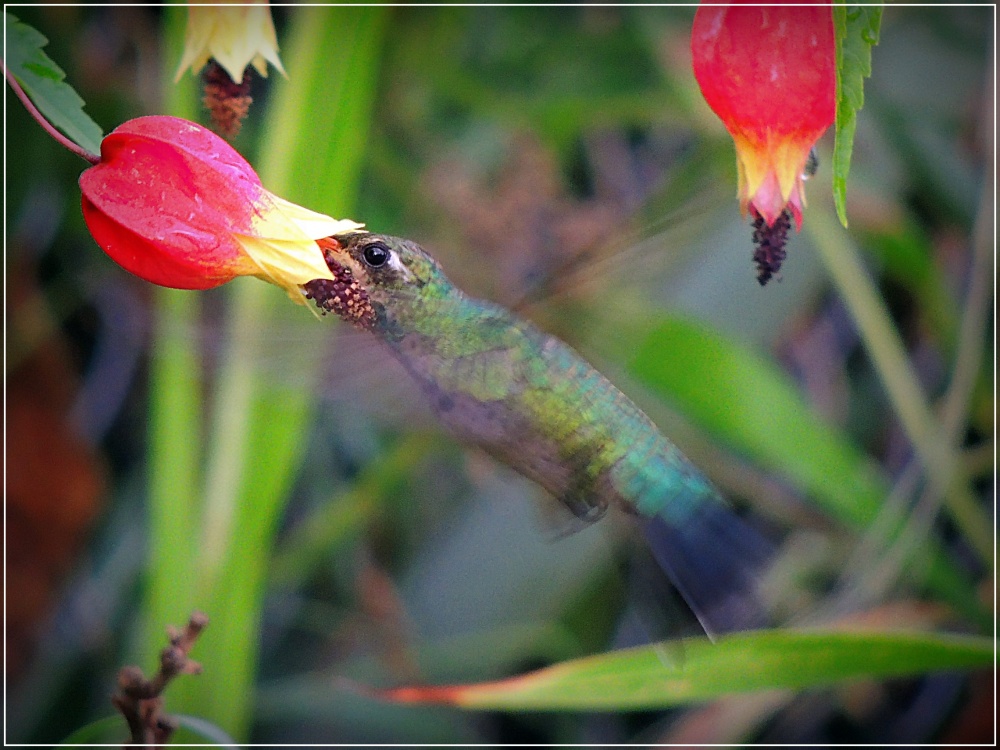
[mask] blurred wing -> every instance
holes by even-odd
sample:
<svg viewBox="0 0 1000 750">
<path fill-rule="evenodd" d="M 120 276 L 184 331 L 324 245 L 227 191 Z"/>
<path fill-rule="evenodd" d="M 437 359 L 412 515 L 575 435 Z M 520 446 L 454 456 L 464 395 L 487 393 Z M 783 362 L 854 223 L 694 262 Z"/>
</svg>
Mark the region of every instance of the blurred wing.
<svg viewBox="0 0 1000 750">
<path fill-rule="evenodd" d="M 378 340 L 328 315 L 318 320 L 302 309 L 280 301 L 286 308 L 263 324 L 241 326 L 235 334 L 218 312 L 228 308 L 224 289 L 195 293 L 201 306 L 199 319 L 193 322 L 179 319 L 167 310 L 156 310 L 150 301 L 134 295 L 132 284 L 102 285 L 93 298 L 96 314 L 92 332 L 93 342 L 81 389 L 74 408 L 74 421 L 83 434 L 97 442 L 115 421 L 135 381 L 143 373 L 142 362 L 169 338 L 189 346 L 207 393 L 216 374 L 234 350 L 239 349 L 239 361 L 258 378 L 280 390 L 313 392 L 321 403 L 365 413 L 384 425 L 430 427 L 435 420 L 403 369 Z"/>
</svg>

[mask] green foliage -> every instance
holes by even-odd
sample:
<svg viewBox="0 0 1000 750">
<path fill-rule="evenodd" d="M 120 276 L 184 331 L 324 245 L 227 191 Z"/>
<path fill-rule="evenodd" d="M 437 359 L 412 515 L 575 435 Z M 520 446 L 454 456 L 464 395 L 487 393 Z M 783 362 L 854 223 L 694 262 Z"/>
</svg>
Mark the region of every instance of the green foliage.
<svg viewBox="0 0 1000 750">
<path fill-rule="evenodd" d="M 102 718 L 89 723 L 74 731 L 61 742 L 59 746 L 77 746 L 90 744 L 115 743 L 122 743 L 128 738 L 128 730 L 122 716 L 116 715 Z"/>
<path fill-rule="evenodd" d="M 119 745 L 124 744 L 128 736 L 128 731 L 122 716 L 116 715 L 96 720 L 78 729 L 64 739 L 59 745 L 64 747 L 102 744 L 107 745 L 112 744 Z M 182 715 L 170 715 L 177 723 L 177 729 L 172 735 L 170 744 L 190 744 L 214 746 L 230 746 L 235 744 L 232 737 L 215 725 L 196 716 Z"/>
<path fill-rule="evenodd" d="M 975 12 L 903 10 L 879 46 L 879 71 L 898 78 L 867 91 L 876 133 L 895 112 L 886 143 L 857 142 L 874 157 L 855 161 L 852 184 L 874 209 L 852 216 L 852 237 L 879 265 L 849 279 L 820 266 L 839 262 L 823 239 L 845 240 L 820 196 L 810 202 L 803 233 L 791 239 L 782 281 L 761 291 L 752 277 L 750 230 L 735 218 L 731 139 L 690 105 L 699 95 L 685 60 L 691 8 L 275 8 L 287 78 L 255 79 L 250 117 L 235 145 L 257 168 L 267 189 L 312 209 L 419 239 L 470 292 L 508 303 L 575 346 L 643 405 L 670 437 L 780 539 L 778 602 L 831 628 L 844 611 L 880 620 L 876 632 L 775 630 L 619 651 L 615 647 L 691 628 L 629 556 L 633 530 L 610 519 L 578 533 L 536 487 L 442 436 L 369 342 L 290 304 L 281 292 L 249 279 L 206 294 L 156 289 L 153 338 L 110 439 L 105 437 L 112 509 L 148 531 L 145 548 L 113 526 L 93 542 L 70 609 L 84 612 L 89 629 L 60 610 L 58 637 L 41 643 L 36 669 L 10 692 L 11 739 L 51 744 L 81 725 L 72 739 L 122 739 L 121 719 L 90 723 L 107 710 L 108 679 L 122 663 L 151 664 L 162 645 L 164 628 L 202 608 L 212 620 L 193 653 L 205 671 L 170 685 L 164 711 L 199 717 L 242 742 L 493 743 L 521 739 L 580 745 L 588 730 L 578 711 L 676 707 L 663 721 L 703 726 L 709 741 L 730 741 L 693 706 L 742 691 L 772 690 L 773 712 L 818 710 L 823 733 L 850 722 L 853 739 L 877 737 L 880 720 L 851 713 L 857 681 L 910 678 L 915 691 L 938 681 L 935 672 L 975 669 L 987 663 L 990 643 L 943 633 L 992 625 L 978 594 L 991 569 L 967 564 L 969 533 L 961 525 L 940 534 L 936 497 L 899 416 L 936 430 L 951 400 L 956 362 L 988 384 L 989 329 L 969 324 L 968 301 L 954 293 L 976 268 L 966 255 L 973 204 L 944 224 L 931 208 L 978 189 L 977 164 L 967 164 L 965 102 L 985 75 L 989 43 Z M 57 328 L 86 333 L 69 344 L 84 359 L 128 337 L 94 328 L 105 299 L 145 297 L 147 291 L 99 253 L 80 222 L 77 171 L 39 174 L 18 170 L 9 219 L 39 246 L 9 240 L 11 269 L 44 258 L 37 280 Z M 194 75 L 172 86 L 186 16 L 179 6 L 110 29 L 107 15 L 83 7 L 22 14 L 59 46 L 96 29 L 118 36 L 122 74 L 79 80 L 127 103 L 119 120 L 156 110 L 204 121 Z M 835 173 L 841 212 L 849 151 L 880 8 L 837 8 L 841 81 Z M 983 448 L 970 414 L 989 426 L 994 404 L 988 386 L 960 409 L 939 450 L 967 469 L 964 487 L 993 486 L 992 465 L 961 447 Z M 404 705 L 372 697 L 369 686 L 462 683 L 461 706 Z M 912 150 L 927 142 L 951 145 L 929 150 L 949 180 L 914 180 Z M 917 59 L 947 74 L 947 91 L 907 77 Z M 149 59 L 162 60 L 163 104 L 131 82 L 150 80 Z M 52 185 L 66 186 L 62 214 L 31 207 Z M 622 740 L 648 741 L 639 713 L 616 724 Z M 886 690 L 872 716 L 907 710 L 896 691 Z M 53 147 L 36 128 L 23 134 L 26 154 Z M 780 723 L 758 716 L 759 738 L 780 740 Z M 17 308 L 10 317 L 14 333 L 39 321 Z M 856 317 L 854 287 L 878 303 Z M 486 723 L 465 708 L 507 710 Z M 83 44 L 73 55 L 95 66 L 93 49 Z M 987 507 L 977 492 L 971 519 Z M 955 690 L 975 689 L 962 674 Z"/>
<path fill-rule="evenodd" d="M 175 464 L 158 463 L 152 481 L 159 490 L 152 539 L 164 546 L 147 606 L 151 625 L 175 603 L 178 580 L 187 580 L 188 606 L 223 615 L 214 619 L 198 647 L 213 655 L 201 679 L 185 681 L 171 689 L 172 705 L 190 712 L 204 712 L 237 737 L 247 735 L 256 659 L 255 645 L 270 552 L 308 430 L 314 397 L 309 389 L 294 390 L 256 374 L 252 331 L 302 313 L 269 287 L 254 283 L 234 286 L 227 347 L 216 387 L 221 396 L 214 408 L 207 461 L 202 472 L 187 451 Z M 299 13 L 288 37 L 286 59 L 298 75 L 278 92 L 263 132 L 282 135 L 258 169 L 270 190 L 337 216 L 347 216 L 354 202 L 371 107 L 384 12 L 350 13 L 350 46 L 341 41 L 345 26 L 331 23 L 312 10 Z M 192 371 L 189 353 L 179 352 L 176 358 L 160 358 L 154 399 L 167 400 L 187 391 Z M 152 434 L 165 437 L 164 455 L 176 450 L 179 433 L 191 429 L 189 409 L 157 409 Z M 199 483 L 203 507 L 176 516 L 176 488 Z M 311 118 L 308 102 L 322 102 L 338 113 L 338 117 Z M 327 66 L 310 65 L 322 50 L 338 46 L 342 52 Z M 315 341 L 299 340 L 296 344 L 305 352 L 317 351 L 323 331 L 317 326 L 311 331 Z M 298 359 L 300 377 L 310 378 L 317 361 Z M 173 555 L 177 539 L 191 540 L 193 545 Z M 146 649 L 155 648 L 155 630 L 148 631 Z M 318 168 L 329 171 L 336 179 L 324 179 Z"/>
<path fill-rule="evenodd" d="M 844 432 L 816 417 L 790 379 L 771 362 L 695 320 L 672 317 L 661 320 L 637 348 L 628 366 L 635 376 L 716 437 L 763 466 L 787 477 L 837 521 L 861 531 L 873 525 L 881 517 L 890 530 L 887 541 L 898 534 L 903 518 L 891 514 L 884 504 L 890 481 Z M 953 600 L 969 613 L 982 612 L 972 597 L 967 596 L 971 584 L 961 570 L 946 560 L 933 543 L 927 541 L 920 551 L 920 559 L 929 563 L 911 569 L 920 576 L 926 573 L 941 597 Z"/>
<path fill-rule="evenodd" d="M 885 679 L 938 670 L 988 668 L 994 659 L 992 639 L 924 634 L 785 630 L 754 632 L 722 638 L 713 643 L 699 637 L 671 645 L 674 654 L 657 644 L 568 661 L 515 679 L 474 685 L 427 689 L 426 700 L 446 702 L 477 710 L 555 710 L 604 711 L 660 709 L 732 695 L 736 693 L 774 689 L 802 690 L 863 678 Z M 403 699 L 419 700 L 423 697 L 418 688 Z"/>
<path fill-rule="evenodd" d="M 617 121 L 644 123 L 668 117 L 673 98 L 642 34 L 642 23 L 629 17 L 611 34 L 598 22 L 586 23 L 584 9 L 568 9 L 560 15 L 538 8 L 450 9 L 437 14 L 423 32 L 402 36 L 399 54 L 421 68 L 444 101 L 463 110 L 489 114 L 499 122 L 531 128 L 558 148 L 568 149 L 581 129 Z M 407 21 L 420 29 L 431 17 L 417 12 Z M 427 56 L 427 48 L 448 50 L 448 54 Z M 475 32 L 468 32 L 473 15 Z"/>
<path fill-rule="evenodd" d="M 7 32 L 5 48 L 5 65 L 41 112 L 51 123 L 63 130 L 68 137 L 91 153 L 99 153 L 103 130 L 83 110 L 84 102 L 72 87 L 64 81 L 65 73 L 41 49 L 49 43 L 44 36 L 9 13 L 5 13 L 5 25 Z"/>
<path fill-rule="evenodd" d="M 679 405 L 680 409 L 709 431 L 758 462 L 789 477 L 834 516 L 850 525 L 863 526 L 874 520 L 887 489 L 887 480 L 848 437 L 813 414 L 794 385 L 774 364 L 699 322 L 678 318 L 662 319 L 636 351 L 629 367 L 640 380 Z"/>
<path fill-rule="evenodd" d="M 837 53 L 837 82 L 836 133 L 833 160 L 833 182 L 834 200 L 838 216 L 845 229 L 848 225 L 846 213 L 846 192 L 858 112 L 864 104 L 864 78 L 871 76 L 871 48 L 878 44 L 882 13 L 882 5 L 849 5 L 839 1 L 833 7 Z"/>
</svg>

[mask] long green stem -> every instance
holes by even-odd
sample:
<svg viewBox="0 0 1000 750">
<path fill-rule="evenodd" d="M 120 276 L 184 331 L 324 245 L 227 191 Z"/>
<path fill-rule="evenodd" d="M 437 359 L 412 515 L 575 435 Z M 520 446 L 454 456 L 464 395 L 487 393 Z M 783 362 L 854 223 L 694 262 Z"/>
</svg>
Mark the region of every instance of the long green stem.
<svg viewBox="0 0 1000 750">
<path fill-rule="evenodd" d="M 144 607 L 146 620 L 137 658 L 147 664 L 158 653 L 166 626 L 183 622 L 184 615 L 197 606 L 193 591 L 178 582 L 194 580 L 196 553 L 194 530 L 198 528 L 200 515 L 201 401 L 202 370 L 199 354 L 190 335 L 199 311 L 199 301 L 193 292 L 157 288 L 157 314 L 151 370 L 149 445 L 149 569 Z"/>
<path fill-rule="evenodd" d="M 135 660 L 150 666 L 161 648 L 166 626 L 182 624 L 196 605 L 194 591 L 186 584 L 194 579 L 196 560 L 195 540 L 201 513 L 200 489 L 202 437 L 202 362 L 196 340 L 189 334 L 196 326 L 200 311 L 201 296 L 193 292 L 156 289 L 157 308 L 151 359 L 149 437 L 149 564 L 144 595 L 142 633 L 136 645 Z M 165 90 L 164 111 L 177 116 L 191 118 L 196 116 L 194 79 L 187 79 Z M 165 12 L 164 38 L 167 48 L 180 47 L 185 23 L 184 13 L 179 7 Z M 165 78 L 171 74 L 165 67 L 162 74 Z"/>
<path fill-rule="evenodd" d="M 322 347 L 337 330 L 330 320 L 323 326 L 272 287 L 247 279 L 230 284 L 224 356 L 215 381 L 203 483 L 202 514 L 190 532 L 195 540 L 190 580 L 172 580 L 173 589 L 195 593 L 195 604 L 213 619 L 199 643 L 204 669 L 198 679 L 180 682 L 171 688 L 172 706 L 208 717 L 235 737 L 244 738 L 251 729 L 253 689 L 258 661 L 258 638 L 267 574 L 280 517 L 300 463 L 314 412 L 313 384 Z M 352 215 L 374 100 L 386 12 L 372 8 L 298 8 L 291 16 L 282 48 L 289 79 L 276 79 L 265 118 L 260 125 L 267 146 L 255 161 L 263 184 L 284 198 L 337 217 Z M 261 358 L 281 362 L 282 375 L 276 378 L 261 368 Z M 274 332 L 283 325 L 295 327 L 294 341 L 274 340 Z"/>
<path fill-rule="evenodd" d="M 984 174 L 972 239 L 972 263 L 959 332 L 954 368 L 942 408 L 942 419 L 953 446 L 959 447 L 963 421 L 966 416 L 982 360 L 982 340 L 987 324 L 992 299 L 990 281 L 995 278 L 994 253 L 996 238 L 995 168 L 992 115 L 993 110 L 991 77 L 984 87 L 984 99 L 980 121 L 980 140 L 983 152 Z"/>
<path fill-rule="evenodd" d="M 992 569 L 992 525 L 978 505 L 964 478 L 955 452 L 946 439 L 942 427 L 934 417 L 906 355 L 904 347 L 887 310 L 862 262 L 859 251 L 829 212 L 817 207 L 810 213 L 808 224 L 810 234 L 831 277 L 849 309 L 903 427 L 928 475 L 936 493 L 944 495 L 947 508 L 958 527 L 987 567 Z"/>
<path fill-rule="evenodd" d="M 239 288 L 232 296 L 231 322 L 224 359 L 217 381 L 222 387 L 217 388 L 213 418 L 208 443 L 210 450 L 207 459 L 203 494 L 204 512 L 202 521 L 198 584 L 202 599 L 215 587 L 221 566 L 231 545 L 235 510 L 242 484 L 241 480 L 248 456 L 246 448 L 250 425 L 250 404 L 255 388 L 254 362 L 259 339 L 246 329 L 264 317 L 261 308 L 264 301 L 260 289 Z"/>
</svg>

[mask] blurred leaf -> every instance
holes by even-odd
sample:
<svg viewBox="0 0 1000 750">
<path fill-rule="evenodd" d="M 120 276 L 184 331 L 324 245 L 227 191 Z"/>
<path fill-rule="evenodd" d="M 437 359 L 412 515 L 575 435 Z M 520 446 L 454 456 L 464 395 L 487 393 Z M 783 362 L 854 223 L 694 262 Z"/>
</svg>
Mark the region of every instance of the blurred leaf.
<svg viewBox="0 0 1000 750">
<path fill-rule="evenodd" d="M 194 528 L 198 557 L 194 581 L 180 588 L 195 591 L 196 606 L 213 617 L 198 646 L 205 669 L 200 678 L 177 685 L 171 692 L 175 705 L 206 715 L 240 739 L 246 736 L 252 720 L 250 706 L 258 659 L 257 637 L 268 566 L 278 522 L 306 441 L 314 396 L 311 388 L 294 388 L 260 375 L 256 362 L 265 344 L 258 333 L 283 318 L 295 318 L 316 337 L 328 337 L 336 331 L 327 320 L 321 325 L 271 287 L 252 281 L 227 287 L 231 305 L 225 339 L 228 345 L 220 367 L 202 493 L 204 511 Z M 385 14 L 384 9 L 308 9 L 294 13 L 284 48 L 289 81 L 278 81 L 262 132 L 267 135 L 258 170 L 264 184 L 281 196 L 343 216 L 355 202 L 377 76 Z M 298 341 L 308 358 L 299 382 L 314 379 L 320 347 Z M 177 585 L 188 568 L 157 572 Z"/>
<path fill-rule="evenodd" d="M 178 715 L 172 714 L 172 718 L 176 719 L 178 723 L 178 729 L 172 737 L 172 743 L 181 744 L 210 744 L 224 746 L 232 746 L 236 744 L 233 738 L 215 724 L 199 717 L 182 714 Z"/>
<path fill-rule="evenodd" d="M 934 258 L 934 250 L 930 240 L 916 222 L 909 221 L 901 226 L 894 226 L 891 231 L 874 231 L 862 247 L 878 259 L 886 276 L 903 285 L 914 295 L 921 315 L 925 317 L 949 356 L 953 353 L 958 329 L 958 305 L 944 282 L 946 275 Z"/>
<path fill-rule="evenodd" d="M 736 693 L 773 689 L 800 690 L 855 679 L 882 679 L 946 670 L 988 668 L 994 660 L 992 639 L 949 635 L 900 633 L 761 631 L 726 637 L 713 643 L 703 638 L 685 639 L 676 651 L 684 656 L 675 660 L 668 659 L 662 643 L 560 663 L 519 677 L 496 682 L 442 687 L 404 687 L 379 693 L 382 697 L 405 703 L 424 702 L 445 703 L 476 710 L 649 710 L 708 700 Z"/>
<path fill-rule="evenodd" d="M 700 322 L 672 317 L 663 318 L 634 354 L 629 368 L 639 379 L 663 395 L 715 435 L 768 468 L 783 473 L 816 499 L 831 515 L 853 526 L 863 526 L 875 519 L 888 488 L 873 462 L 836 428 L 817 418 L 786 374 L 770 362 Z"/>
<path fill-rule="evenodd" d="M 99 154 L 103 130 L 83 110 L 85 102 L 65 80 L 65 72 L 41 50 L 48 44 L 48 39 L 31 27 L 21 22 L 11 14 L 5 13 L 7 34 L 5 48 L 5 63 L 8 69 L 41 112 L 54 125 L 61 129 L 71 140 L 92 153 Z"/>
<path fill-rule="evenodd" d="M 338 218 L 345 218 L 354 210 L 359 190 L 359 174 L 367 150 L 372 108 L 377 90 L 384 35 L 389 15 L 385 8 L 299 8 L 292 17 L 295 29 L 312 30 L 309 34 L 299 32 L 295 50 L 289 47 L 287 57 L 291 85 L 281 88 L 269 112 L 262 134 L 263 150 L 256 166 L 264 183 L 284 198 Z M 291 64 L 298 65 L 293 74 Z"/>
<path fill-rule="evenodd" d="M 61 746 L 72 746 L 102 744 L 106 745 L 111 744 L 118 745 L 125 744 L 129 733 L 125 719 L 120 715 L 113 715 L 97 720 L 73 732 L 60 743 Z M 230 746 L 236 745 L 234 740 L 217 726 L 199 717 L 184 715 L 171 715 L 177 722 L 178 728 L 171 738 L 171 744 L 188 744 Z"/>
<path fill-rule="evenodd" d="M 124 744 L 128 738 L 129 734 L 127 725 L 122 715 L 114 715 L 105 717 L 92 722 L 76 730 L 60 742 L 60 746 L 74 746 L 100 744 Z"/>
<path fill-rule="evenodd" d="M 352 538 L 369 522 L 379 505 L 380 499 L 399 490 L 412 476 L 421 461 L 435 445 L 431 437 L 416 432 L 405 436 L 395 445 L 386 449 L 379 457 L 365 468 L 347 489 L 337 494 L 301 524 L 291 530 L 273 559 L 270 571 L 271 583 L 276 586 L 290 586 L 307 578 L 321 561 L 330 559 L 339 545 Z"/>
<path fill-rule="evenodd" d="M 845 228 L 849 225 L 846 214 L 846 190 L 856 126 L 856 115 L 864 103 L 864 78 L 871 75 L 871 48 L 878 43 L 882 9 L 881 5 L 871 6 L 848 6 L 839 1 L 833 7 L 835 34 L 837 41 L 837 94 L 836 129 L 833 159 L 833 189 L 835 205 L 838 217 Z"/>
<path fill-rule="evenodd" d="M 434 26 L 425 34 L 407 34 L 401 54 L 414 61 L 403 68 L 426 76 L 436 95 L 452 105 L 446 112 L 454 118 L 454 108 L 518 127 L 531 127 L 561 148 L 566 148 L 582 131 L 612 124 L 661 122 L 670 116 L 671 106 L 676 100 L 642 32 L 642 24 L 632 16 L 608 11 L 598 21 L 598 9 L 506 8 L 502 9 L 481 7 L 439 12 L 433 15 Z M 430 56 L 425 53 L 428 42 L 435 49 L 449 49 L 451 54 Z"/>
<path fill-rule="evenodd" d="M 660 321 L 637 349 L 628 367 L 637 377 L 718 438 L 768 468 L 788 477 L 833 517 L 854 529 L 866 529 L 885 510 L 883 505 L 889 486 L 879 468 L 844 434 L 815 415 L 786 374 L 770 362 L 700 322 L 667 316 Z M 967 576 L 956 568 L 930 540 L 919 549 L 929 568 L 917 567 L 937 593 L 979 622 L 985 616 Z M 902 517 L 895 522 L 901 528 Z"/>
</svg>

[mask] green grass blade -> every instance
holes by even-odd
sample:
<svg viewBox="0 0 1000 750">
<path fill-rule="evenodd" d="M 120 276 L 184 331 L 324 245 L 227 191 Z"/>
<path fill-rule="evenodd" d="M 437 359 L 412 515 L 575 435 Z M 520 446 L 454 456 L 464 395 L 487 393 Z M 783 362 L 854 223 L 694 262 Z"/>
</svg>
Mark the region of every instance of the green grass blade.
<svg viewBox="0 0 1000 750">
<path fill-rule="evenodd" d="M 828 513 L 855 527 L 870 523 L 876 516 L 889 487 L 874 462 L 837 429 L 814 414 L 789 378 L 770 362 L 705 325 L 690 319 L 669 317 L 663 318 L 634 354 L 629 368 L 640 380 L 679 406 L 682 411 L 715 435 L 770 470 L 779 471 L 812 495 Z"/>
<path fill-rule="evenodd" d="M 936 490 L 944 494 L 947 509 L 969 543 L 980 558 L 985 569 L 993 568 L 992 523 L 972 491 L 940 422 L 928 404 L 921 384 L 887 308 L 863 262 L 859 250 L 846 233 L 839 231 L 827 213 L 817 209 L 812 215 L 808 226 L 820 257 L 853 317 L 869 354 L 904 429 Z"/>
<path fill-rule="evenodd" d="M 158 314 L 151 365 L 150 397 L 149 510 L 149 571 L 147 576 L 140 652 L 133 658 L 151 666 L 165 642 L 165 627 L 184 623 L 194 607 L 194 593 L 189 586 L 179 583 L 193 581 L 196 556 L 195 542 L 200 521 L 201 422 L 203 403 L 201 396 L 202 361 L 193 339 L 186 335 L 199 311 L 198 299 L 190 292 L 167 289 L 157 289 Z"/>
<path fill-rule="evenodd" d="M 932 672 L 987 668 L 993 664 L 993 640 L 986 638 L 921 633 L 760 631 L 725 637 L 714 643 L 701 638 L 688 639 L 665 650 L 662 643 L 569 661 L 518 677 L 495 682 L 443 687 L 409 687 L 385 692 L 384 696 L 398 701 L 445 703 L 476 710 L 565 710 L 608 711 L 661 709 L 741 693 L 773 689 L 802 690 L 857 679 L 888 679 Z"/>
<path fill-rule="evenodd" d="M 195 544 L 200 523 L 200 488 L 202 452 L 203 376 L 201 353 L 195 339 L 186 333 L 196 326 L 201 307 L 202 294 L 158 287 L 155 291 L 156 313 L 151 354 L 149 438 L 149 558 L 139 634 L 131 660 L 153 669 L 158 653 L 163 646 L 166 626 L 184 624 L 194 608 L 194 591 L 178 582 L 194 581 Z M 165 112 L 190 119 L 197 118 L 195 78 L 184 78 L 178 85 L 166 88 Z M 164 25 L 165 48 L 180 50 L 186 22 L 186 11 L 178 7 L 166 9 Z M 169 81 L 171 63 L 166 62 L 161 73 Z"/>
<path fill-rule="evenodd" d="M 76 730 L 61 742 L 59 746 L 104 745 L 121 745 L 126 743 L 129 735 L 128 727 L 123 716 L 113 715 L 94 721 Z M 213 724 L 197 717 L 185 715 L 171 715 L 177 722 L 177 729 L 171 737 L 171 744 L 213 746 L 231 746 L 235 744 L 231 737 Z"/>
<path fill-rule="evenodd" d="M 277 523 L 300 460 L 312 416 L 313 393 L 310 387 L 291 388 L 261 376 L 255 365 L 258 355 L 274 358 L 270 343 L 261 341 L 259 330 L 281 330 L 281 321 L 295 323 L 319 337 L 334 335 L 332 322 L 316 323 L 305 310 L 291 305 L 281 291 L 252 280 L 232 285 L 232 302 L 223 363 L 205 473 L 204 518 L 196 579 L 191 585 L 200 593 L 195 604 L 213 619 L 199 642 L 199 657 L 205 668 L 199 679 L 186 682 L 171 693 L 172 706 L 209 718 L 237 738 L 245 737 L 250 725 L 260 612 Z M 261 132 L 264 149 L 257 169 L 264 184 L 273 192 L 324 213 L 343 216 L 355 202 L 373 98 L 385 13 L 378 9 L 348 9 L 337 11 L 301 8 L 293 15 L 283 58 L 291 80 L 278 84 Z M 308 383 L 315 375 L 316 358 L 308 356 L 293 381 Z M 321 350 L 296 337 L 297 348 L 313 355 Z"/>
<path fill-rule="evenodd" d="M 868 528 L 882 512 L 889 484 L 875 463 L 838 429 L 816 416 L 787 376 L 767 360 L 702 323 L 682 318 L 664 317 L 636 350 L 628 367 L 635 376 L 716 437 L 763 466 L 788 478 L 831 516 L 859 531 Z M 920 548 L 928 567 L 916 566 L 910 570 L 926 571 L 928 584 L 941 596 L 978 621 L 984 616 L 969 579 L 948 561 L 931 541 Z M 899 531 L 903 517 L 889 525 Z"/>
</svg>

